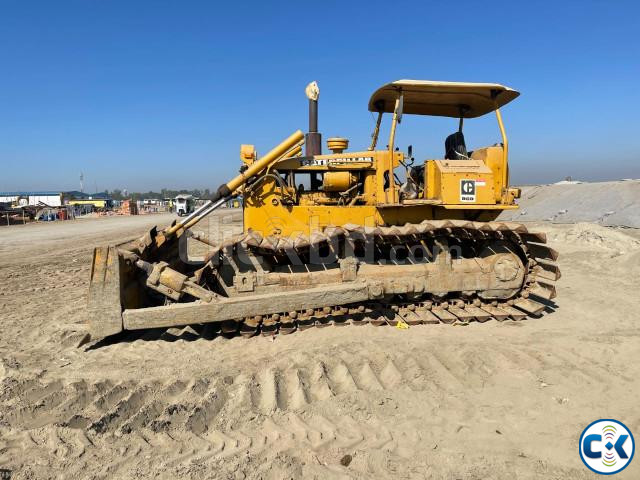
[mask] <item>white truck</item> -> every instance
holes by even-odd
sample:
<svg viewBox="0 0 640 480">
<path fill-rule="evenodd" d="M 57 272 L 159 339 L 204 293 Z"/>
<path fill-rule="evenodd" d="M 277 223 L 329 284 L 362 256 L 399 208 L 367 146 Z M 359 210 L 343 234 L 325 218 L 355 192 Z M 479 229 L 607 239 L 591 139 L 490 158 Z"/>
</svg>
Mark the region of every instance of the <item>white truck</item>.
<svg viewBox="0 0 640 480">
<path fill-rule="evenodd" d="M 187 215 L 193 212 L 195 208 L 195 198 L 191 195 L 177 195 L 174 200 L 175 204 L 176 213 L 180 216 Z"/>
</svg>

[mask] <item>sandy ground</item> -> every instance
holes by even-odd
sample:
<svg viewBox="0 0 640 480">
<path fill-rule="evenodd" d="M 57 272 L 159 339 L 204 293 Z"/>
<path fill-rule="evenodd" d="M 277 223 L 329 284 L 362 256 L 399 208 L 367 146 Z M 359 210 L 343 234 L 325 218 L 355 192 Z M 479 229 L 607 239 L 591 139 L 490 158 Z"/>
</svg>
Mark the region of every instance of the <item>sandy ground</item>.
<svg viewBox="0 0 640 480">
<path fill-rule="evenodd" d="M 559 252 L 563 276 L 558 285 L 557 311 L 536 320 L 451 326 L 416 326 L 404 331 L 390 327 L 356 326 L 316 328 L 277 338 L 202 338 L 189 328 L 91 348 L 75 348 L 84 333 L 86 296 L 92 246 L 133 238 L 154 223 L 168 224 L 170 216 L 143 216 L 0 228 L 0 468 L 12 469 L 14 478 L 363 478 L 544 478 L 573 479 L 598 477 L 583 466 L 578 454 L 578 436 L 587 425 L 598 418 L 618 418 L 640 439 L 640 322 L 640 235 L 637 230 L 612 229 L 592 224 L 540 225 Z M 636 459 L 618 478 L 640 478 L 640 459 Z"/>
<path fill-rule="evenodd" d="M 520 208 L 516 210 L 506 210 L 499 217 L 504 220 L 525 221 L 544 221 L 556 223 L 589 222 L 607 226 L 622 226 L 640 228 L 640 179 L 603 182 L 561 183 L 546 185 L 534 185 L 522 187 L 522 195 L 518 202 Z"/>
</svg>

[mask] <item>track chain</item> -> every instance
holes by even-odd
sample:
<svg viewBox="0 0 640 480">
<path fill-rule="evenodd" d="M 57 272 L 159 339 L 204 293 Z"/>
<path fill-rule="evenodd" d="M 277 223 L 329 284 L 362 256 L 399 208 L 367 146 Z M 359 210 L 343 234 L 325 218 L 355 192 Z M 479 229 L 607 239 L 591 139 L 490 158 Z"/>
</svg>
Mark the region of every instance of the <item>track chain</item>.
<svg viewBox="0 0 640 480">
<path fill-rule="evenodd" d="M 556 262 L 558 255 L 556 251 L 546 245 L 546 237 L 543 233 L 530 232 L 525 225 L 513 222 L 476 222 L 457 220 L 426 220 L 421 223 L 387 227 L 364 227 L 356 225 L 346 225 L 342 227 L 328 227 L 322 232 L 316 232 L 309 237 L 302 234 L 289 238 L 266 236 L 251 230 L 228 240 L 215 247 L 208 257 L 213 268 L 239 245 L 257 255 L 285 255 L 288 250 L 301 253 L 306 249 L 325 243 L 337 241 L 352 241 L 367 235 L 375 237 L 376 241 L 398 243 L 405 241 L 437 237 L 482 240 L 505 240 L 517 245 L 526 259 L 524 266 L 528 269 L 522 290 L 512 299 L 485 302 L 476 297 L 470 298 L 450 295 L 443 299 L 422 300 L 415 302 L 399 301 L 385 304 L 373 302 L 340 306 L 327 306 L 321 309 L 284 312 L 277 314 L 244 318 L 220 322 L 219 329 L 226 334 L 239 333 L 244 336 L 286 334 L 312 327 L 317 327 L 372 324 L 397 326 L 400 321 L 409 325 L 430 324 L 452 324 L 465 325 L 472 321 L 483 322 L 494 319 L 500 321 L 511 319 L 517 321 L 541 316 L 544 311 L 553 309 L 552 300 L 556 294 L 554 282 L 560 278 L 560 272 Z"/>
</svg>

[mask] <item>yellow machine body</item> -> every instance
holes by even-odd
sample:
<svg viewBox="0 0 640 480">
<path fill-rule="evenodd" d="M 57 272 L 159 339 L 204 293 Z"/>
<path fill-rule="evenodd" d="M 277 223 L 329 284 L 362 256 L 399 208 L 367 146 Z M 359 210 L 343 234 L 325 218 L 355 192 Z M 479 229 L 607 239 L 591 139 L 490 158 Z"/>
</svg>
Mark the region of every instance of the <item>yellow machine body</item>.
<svg viewBox="0 0 640 480">
<path fill-rule="evenodd" d="M 273 178 L 264 180 L 244 198 L 244 230 L 253 229 L 265 235 L 282 235 L 289 236 L 301 233 L 309 234 L 330 225 L 339 226 L 351 223 L 368 226 L 400 225 L 419 222 L 426 219 L 464 219 L 486 221 L 494 220 L 502 210 L 518 208 L 515 204 L 501 204 L 496 199 L 496 192 L 503 189 L 500 180 L 495 178 L 494 172 L 481 160 L 456 161 L 432 160 L 426 162 L 425 175 L 426 189 L 422 198 L 402 200 L 397 203 L 388 203 L 384 174 L 391 159 L 397 165 L 403 154 L 375 151 L 313 157 L 317 165 L 307 166 L 299 165 L 310 161 L 302 159 L 290 159 L 278 165 L 278 169 L 290 169 L 296 177 L 309 172 L 325 172 L 324 191 L 302 191 L 294 186 L 280 187 Z M 331 195 L 341 191 L 335 187 L 351 187 L 359 174 L 362 179 L 362 193 L 342 199 L 339 195 Z M 461 181 L 475 181 L 476 196 L 465 202 L 461 191 Z M 335 158 L 342 163 L 328 167 Z M 326 176 L 331 179 L 327 188 Z"/>
<path fill-rule="evenodd" d="M 508 143 L 499 107 L 516 97 L 518 93 L 501 85 L 401 80 L 382 87 L 372 97 L 369 108 L 380 113 L 372 145 L 369 150 L 321 155 L 303 156 L 301 150 L 272 164 L 258 182 L 244 188 L 244 230 L 254 230 L 266 235 L 289 236 L 301 233 L 308 234 L 326 227 L 353 224 L 372 226 L 402 225 L 429 219 L 459 219 L 485 221 L 494 220 L 502 210 L 518 208 L 514 200 L 520 193 L 508 185 Z M 395 132 L 404 114 L 460 117 L 460 133 L 463 120 L 495 111 L 502 143 L 476 149 L 463 159 L 429 159 L 424 161 L 423 168 L 411 172 L 406 166 L 410 158 L 394 148 Z M 383 150 L 375 149 L 381 116 L 384 112 L 392 113 L 389 147 Z M 407 179 L 414 173 L 421 175 L 411 196 L 402 191 L 402 182 L 397 180 L 397 172 L 404 166 Z M 244 165 L 251 166 L 258 158 L 253 145 L 242 145 L 240 157 Z M 328 140 L 329 149 L 335 149 L 336 138 Z M 348 144 L 347 139 L 339 139 L 341 149 Z M 388 182 L 392 171 L 394 181 Z"/>
</svg>

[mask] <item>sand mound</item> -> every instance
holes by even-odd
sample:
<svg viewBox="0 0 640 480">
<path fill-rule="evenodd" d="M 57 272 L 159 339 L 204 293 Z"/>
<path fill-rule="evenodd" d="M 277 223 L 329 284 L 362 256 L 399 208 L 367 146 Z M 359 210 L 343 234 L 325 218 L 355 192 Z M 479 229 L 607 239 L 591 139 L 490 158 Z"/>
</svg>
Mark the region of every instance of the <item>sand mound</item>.
<svg viewBox="0 0 640 480">
<path fill-rule="evenodd" d="M 547 185 L 522 186 L 522 196 L 518 202 L 520 208 L 516 210 L 509 210 L 502 213 L 499 219 L 518 221 L 546 221 L 556 223 L 590 222 L 610 226 L 622 226 L 640 228 L 640 180 L 586 183 L 570 183 Z"/>
<path fill-rule="evenodd" d="M 568 243 L 573 246 L 582 246 L 600 249 L 613 250 L 621 254 L 633 252 L 640 249 L 640 242 L 622 231 L 590 223 L 578 223 L 570 228 L 558 231 L 551 234 L 551 239 L 555 241 L 559 241 Z"/>
</svg>

